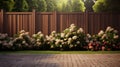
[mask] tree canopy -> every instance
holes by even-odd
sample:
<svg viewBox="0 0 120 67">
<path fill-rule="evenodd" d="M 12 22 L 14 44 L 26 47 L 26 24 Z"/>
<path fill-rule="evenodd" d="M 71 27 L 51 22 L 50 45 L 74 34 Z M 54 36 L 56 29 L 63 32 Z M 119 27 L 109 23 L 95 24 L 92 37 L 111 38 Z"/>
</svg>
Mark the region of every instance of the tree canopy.
<svg viewBox="0 0 120 67">
<path fill-rule="evenodd" d="M 13 7 L 14 9 L 14 4 L 15 4 L 14 0 L 0 0 L 0 9 L 4 9 L 4 11 L 12 11 Z"/>
<path fill-rule="evenodd" d="M 94 3 L 93 8 L 94 12 L 120 12 L 120 0 L 97 0 L 95 4 Z"/>
<path fill-rule="evenodd" d="M 15 2 L 14 8 L 13 11 L 21 12 L 22 11 L 28 11 L 29 10 L 29 6 L 26 0 L 14 0 Z"/>
<path fill-rule="evenodd" d="M 4 11 L 9 11 L 7 12 L 12 11 L 22 12 L 25 11 L 32 11 L 32 9 L 34 9 L 39 12 L 50 12 L 54 11 L 63 12 L 85 12 L 85 10 L 87 11 L 102 12 L 120 12 L 120 0 L 0 0 L 0 9 L 4 9 Z"/>
<path fill-rule="evenodd" d="M 47 9 L 47 5 L 45 0 L 38 0 L 37 5 L 38 3 L 38 8 L 35 10 L 41 12 L 45 12 Z"/>
<path fill-rule="evenodd" d="M 47 8 L 47 12 L 51 12 L 56 10 L 57 6 L 56 0 L 46 0 Z"/>
<path fill-rule="evenodd" d="M 81 0 L 74 0 L 73 3 L 72 7 L 73 6 L 72 8 L 73 12 L 84 12 L 85 10 L 84 2 Z"/>
</svg>

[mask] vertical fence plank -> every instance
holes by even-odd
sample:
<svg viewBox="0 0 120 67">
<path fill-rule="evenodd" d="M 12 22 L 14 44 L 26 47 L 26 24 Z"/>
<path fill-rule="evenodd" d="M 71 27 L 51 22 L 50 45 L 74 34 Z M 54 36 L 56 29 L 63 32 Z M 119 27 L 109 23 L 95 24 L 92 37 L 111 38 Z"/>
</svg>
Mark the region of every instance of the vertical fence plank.
<svg viewBox="0 0 120 67">
<path fill-rule="evenodd" d="M 55 12 L 35 12 L 35 10 L 34 10 L 31 12 L 5 12 L 3 15 L 3 10 L 1 10 L 0 15 L 0 32 L 8 33 L 8 34 L 12 35 L 23 29 L 30 32 L 30 35 L 34 34 L 35 32 L 42 31 L 45 35 L 48 34 L 49 34 L 54 30 L 58 32 L 62 32 L 65 28 L 69 27 L 69 25 L 73 23 L 79 27 L 81 27 L 85 30 L 85 34 L 86 33 L 94 34 L 99 32 L 98 31 L 101 29 L 104 29 L 104 31 L 106 27 L 109 26 L 116 27 L 114 28 L 120 30 L 119 28 L 120 22 L 120 14 L 102 13 L 85 12 L 85 13 L 76 12 L 75 14 L 75 12 L 71 13 L 67 13 L 59 12 L 61 13 Z M 3 17 L 4 15 L 4 19 Z"/>
<path fill-rule="evenodd" d="M 0 33 L 3 33 L 3 9 L 1 9 L 0 16 Z"/>
</svg>

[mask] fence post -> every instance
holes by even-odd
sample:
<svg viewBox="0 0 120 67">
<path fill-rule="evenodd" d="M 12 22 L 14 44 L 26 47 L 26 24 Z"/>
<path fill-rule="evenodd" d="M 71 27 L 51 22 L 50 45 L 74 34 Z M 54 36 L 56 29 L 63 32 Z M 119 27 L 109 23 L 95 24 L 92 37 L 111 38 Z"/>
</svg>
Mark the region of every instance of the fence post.
<svg viewBox="0 0 120 67">
<path fill-rule="evenodd" d="M 35 19 L 35 13 L 36 15 L 35 10 L 34 8 L 32 11 L 32 20 L 33 20 L 32 24 L 32 28 L 31 35 L 35 33 L 35 22 L 36 24 Z"/>
<path fill-rule="evenodd" d="M 1 15 L 0 20 L 0 33 L 3 33 L 3 17 L 4 13 L 3 15 L 3 9 L 1 9 L 1 11 L 0 15 L 1 13 L 0 17 Z"/>
<path fill-rule="evenodd" d="M 55 29 L 53 30 L 57 31 L 57 12 L 55 10 L 53 17 L 54 15 L 54 22 L 55 24 L 54 23 Z"/>
<path fill-rule="evenodd" d="M 89 17 L 89 12 L 87 11 L 85 11 L 85 20 L 86 28 L 85 26 L 86 30 L 86 33 L 89 33 L 89 25 L 88 27 L 89 23 L 89 20 L 88 15 Z"/>
</svg>

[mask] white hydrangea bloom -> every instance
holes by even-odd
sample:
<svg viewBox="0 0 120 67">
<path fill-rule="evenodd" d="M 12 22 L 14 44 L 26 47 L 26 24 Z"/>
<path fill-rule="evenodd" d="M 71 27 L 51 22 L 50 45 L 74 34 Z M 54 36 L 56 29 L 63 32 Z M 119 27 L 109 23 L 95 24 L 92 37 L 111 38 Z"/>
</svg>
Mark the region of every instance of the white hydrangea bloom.
<svg viewBox="0 0 120 67">
<path fill-rule="evenodd" d="M 78 35 L 79 33 L 83 33 L 83 31 L 84 33 L 83 28 L 79 28 L 77 31 Z"/>
<path fill-rule="evenodd" d="M 21 30 L 20 33 L 25 33 L 25 30 Z"/>
<path fill-rule="evenodd" d="M 52 31 L 52 34 L 55 34 L 56 32 L 57 31 Z"/>
<path fill-rule="evenodd" d="M 21 36 L 18 37 L 18 38 L 15 39 L 23 39 L 23 37 Z"/>
<path fill-rule="evenodd" d="M 62 41 L 59 39 L 54 40 L 56 41 L 55 44 L 57 45 Z"/>
<path fill-rule="evenodd" d="M 47 44 L 50 44 L 50 42 L 47 42 Z"/>
<path fill-rule="evenodd" d="M 33 34 L 32 37 L 36 37 L 36 34 Z"/>
<path fill-rule="evenodd" d="M 91 35 L 89 34 L 86 35 L 88 36 L 86 37 L 91 38 Z"/>
<path fill-rule="evenodd" d="M 62 45 L 60 45 L 60 48 L 62 48 Z"/>
<path fill-rule="evenodd" d="M 70 33 L 67 33 L 65 37 L 67 37 L 67 39 L 70 35 Z"/>
<path fill-rule="evenodd" d="M 102 36 L 104 33 L 104 31 L 102 29 L 98 34 L 98 36 Z"/>
<path fill-rule="evenodd" d="M 69 29 L 71 33 L 72 32 L 74 31 L 74 28 L 71 28 Z"/>
<path fill-rule="evenodd" d="M 54 40 L 57 42 L 58 42 L 62 41 L 59 39 Z"/>
<path fill-rule="evenodd" d="M 115 28 L 111 28 L 110 31 L 113 31 L 114 29 Z"/>
<path fill-rule="evenodd" d="M 77 36 L 73 36 L 72 39 L 75 40 L 77 39 Z"/>
<path fill-rule="evenodd" d="M 103 34 L 102 39 L 103 39 L 108 35 L 105 34 Z"/>
<path fill-rule="evenodd" d="M 42 34 L 40 30 L 37 34 L 40 34 L 38 35 Z"/>
<path fill-rule="evenodd" d="M 76 24 L 71 24 L 70 27 L 74 27 L 75 25 Z"/>
<path fill-rule="evenodd" d="M 40 37 L 43 37 L 45 35 L 41 34 L 40 33 Z"/>
<path fill-rule="evenodd" d="M 51 48 L 54 48 L 53 44 L 52 46 L 51 44 Z"/>
<path fill-rule="evenodd" d="M 108 26 L 106 30 L 106 32 L 114 30 L 114 29 L 109 26 Z"/>
<path fill-rule="evenodd" d="M 119 37 L 120 36 L 116 35 L 112 38 L 116 39 L 119 38 Z"/>
<path fill-rule="evenodd" d="M 40 45 L 41 45 L 41 42 L 38 42 L 35 44 Z"/>
<path fill-rule="evenodd" d="M 62 42 L 63 46 L 65 43 L 66 42 Z"/>
<path fill-rule="evenodd" d="M 72 48 L 73 46 L 71 43 L 69 47 Z"/>
<path fill-rule="evenodd" d="M 39 40 L 41 39 L 37 39 L 37 42 L 41 41 Z"/>
<path fill-rule="evenodd" d="M 68 39 L 64 38 L 65 41 Z"/>
<path fill-rule="evenodd" d="M 22 44 L 25 44 L 26 42 L 27 41 L 22 41 Z"/>
<path fill-rule="evenodd" d="M 61 40 L 60 40 L 61 43 L 65 41 Z"/>
<path fill-rule="evenodd" d="M 68 38 L 68 43 L 69 45 L 72 41 L 72 38 Z"/>
<path fill-rule="evenodd" d="M 77 41 L 77 44 L 80 44 L 80 41 Z"/>
<path fill-rule="evenodd" d="M 9 44 L 11 46 L 13 46 L 13 41 L 10 41 Z"/>
<path fill-rule="evenodd" d="M 58 45 L 59 43 L 60 42 L 56 41 L 55 44 Z"/>
<path fill-rule="evenodd" d="M 61 37 L 64 37 L 66 35 L 63 33 L 61 33 Z"/>
</svg>

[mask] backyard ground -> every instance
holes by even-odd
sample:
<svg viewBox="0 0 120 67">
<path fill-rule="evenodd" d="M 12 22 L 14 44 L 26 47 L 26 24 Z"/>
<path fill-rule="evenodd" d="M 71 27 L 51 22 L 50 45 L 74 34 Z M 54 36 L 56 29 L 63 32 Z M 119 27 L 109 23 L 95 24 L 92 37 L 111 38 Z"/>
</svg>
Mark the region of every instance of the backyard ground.
<svg viewBox="0 0 120 67">
<path fill-rule="evenodd" d="M 120 53 L 116 53 L 120 51 L 114 52 L 93 52 L 93 53 L 88 51 L 84 52 L 86 51 L 76 51 L 76 54 L 75 51 L 67 51 L 63 52 L 57 51 L 32 51 L 34 52 L 30 51 L 19 51 L 17 52 L 10 52 L 12 53 L 5 52 L 1 52 L 0 55 L 0 67 L 120 67 Z"/>
</svg>

